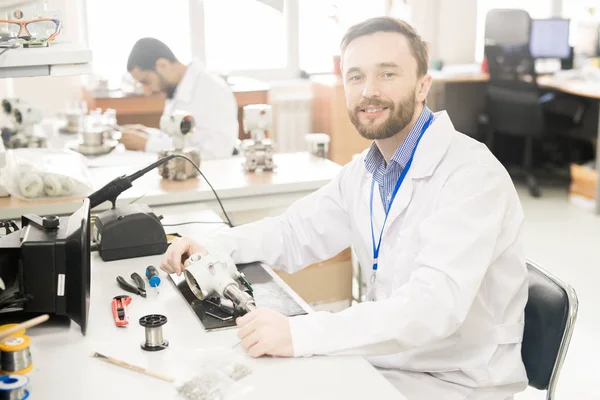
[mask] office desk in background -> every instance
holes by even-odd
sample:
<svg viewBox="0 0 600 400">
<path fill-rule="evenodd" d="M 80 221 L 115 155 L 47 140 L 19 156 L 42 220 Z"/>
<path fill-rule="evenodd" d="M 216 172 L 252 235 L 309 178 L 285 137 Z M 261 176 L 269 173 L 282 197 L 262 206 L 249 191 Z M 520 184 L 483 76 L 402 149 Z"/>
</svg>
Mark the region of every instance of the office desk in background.
<svg viewBox="0 0 600 400">
<path fill-rule="evenodd" d="M 105 109 L 110 108 L 117 110 L 117 121 L 119 125 L 132 124 L 142 124 L 149 127 L 159 128 L 159 121 L 165 107 L 165 96 L 161 94 L 146 95 L 126 94 L 120 91 L 98 94 L 83 88 L 82 96 L 90 110 L 97 108 Z M 252 104 L 268 104 L 269 85 L 264 82 L 244 77 L 230 77 L 228 81 L 238 103 L 238 120 L 240 128 L 239 133 L 241 140 L 243 135 L 243 107 Z"/>
</svg>

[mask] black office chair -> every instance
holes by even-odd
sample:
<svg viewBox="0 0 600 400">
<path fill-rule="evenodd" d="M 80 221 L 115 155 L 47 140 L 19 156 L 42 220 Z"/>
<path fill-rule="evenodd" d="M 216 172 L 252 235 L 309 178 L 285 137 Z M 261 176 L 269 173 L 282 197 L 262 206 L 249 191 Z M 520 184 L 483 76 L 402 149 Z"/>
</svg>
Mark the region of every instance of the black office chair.
<svg viewBox="0 0 600 400">
<path fill-rule="evenodd" d="M 560 371 L 564 362 L 573 331 L 578 309 L 578 299 L 573 288 L 550 273 L 529 260 L 527 266 L 529 274 L 529 297 L 525 311 L 525 323 L 522 347 L 522 357 L 529 381 L 529 385 L 540 390 L 547 390 L 547 400 L 553 400 Z"/>
<path fill-rule="evenodd" d="M 523 158 L 523 167 L 529 192 L 532 196 L 537 197 L 541 195 L 538 182 L 533 173 L 533 140 L 544 133 L 544 115 L 542 105 L 544 99 L 541 95 L 537 82 L 537 75 L 535 69 L 535 59 L 531 56 L 529 47 L 531 24 L 531 19 L 525 10 L 495 9 L 487 13 L 485 29 L 485 56 L 488 64 L 489 80 L 486 90 L 486 100 L 485 113 L 481 115 L 479 121 L 487 137 L 486 143 L 493 152 L 494 135 L 501 134 L 520 136 L 526 140 Z"/>
</svg>

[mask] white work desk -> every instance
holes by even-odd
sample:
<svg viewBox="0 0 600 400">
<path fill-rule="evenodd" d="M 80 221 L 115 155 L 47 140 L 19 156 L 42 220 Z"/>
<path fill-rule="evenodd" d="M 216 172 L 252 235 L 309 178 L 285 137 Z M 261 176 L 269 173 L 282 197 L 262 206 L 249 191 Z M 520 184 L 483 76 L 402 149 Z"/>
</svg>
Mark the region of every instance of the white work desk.
<svg viewBox="0 0 600 400">
<path fill-rule="evenodd" d="M 227 211 L 232 212 L 286 208 L 293 202 L 326 185 L 342 168 L 329 160 L 312 156 L 307 153 L 288 153 L 286 154 L 275 154 L 274 158 L 277 168 L 271 172 L 258 171 L 251 173 L 244 172 L 242 166 L 243 157 L 239 157 L 217 160 L 209 160 L 201 162 L 200 168 L 218 193 Z M 134 182 L 133 187 L 124 192 L 117 201 L 118 205 L 130 203 L 139 198 L 138 202 L 154 207 L 159 206 L 202 202 L 215 211 L 220 212 L 220 208 L 208 184 L 200 177 L 183 181 L 171 181 L 161 178 L 155 169 Z M 0 220 L 9 219 L 20 219 L 22 214 L 31 213 L 41 215 L 69 215 L 80 207 L 81 198 L 71 198 L 36 200 L 21 200 L 14 197 L 0 198 Z M 92 159 L 89 170 L 95 191 L 120 175 L 133 173 L 157 160 L 157 155 L 137 152 L 128 152 L 124 154 L 116 153 L 114 158 L 103 161 L 101 165 Z M 94 213 L 111 207 L 107 202 L 95 208 Z"/>
<path fill-rule="evenodd" d="M 150 287 L 146 299 L 130 294 L 133 300 L 128 307 L 130 322 L 127 328 L 117 328 L 112 317 L 111 301 L 114 296 L 127 293 L 120 289 L 114 279 L 120 274 L 127 279 L 134 270 L 143 275 L 145 267 L 151 264 L 158 266 L 162 256 L 155 256 L 104 263 L 97 253 L 92 253 L 92 279 L 89 318 L 87 335 L 83 336 L 74 322 L 70 327 L 43 325 L 27 331 L 32 338 L 31 351 L 35 370 L 28 375 L 31 379 L 29 387 L 33 399 L 89 400 L 102 399 L 176 399 L 176 392 L 172 384 L 109 364 L 90 357 L 93 352 L 99 352 L 177 379 L 192 376 L 200 363 L 198 349 L 231 348 L 238 342 L 235 329 L 207 333 L 186 302 L 163 272 L 159 295 Z M 317 357 L 297 359 L 270 358 L 251 359 L 240 346 L 232 350 L 243 358 L 244 363 L 252 369 L 252 373 L 239 382 L 254 388 L 243 399 L 256 400 L 281 399 L 296 400 L 339 399 L 349 400 L 380 399 L 401 399 L 405 398 L 373 367 L 361 357 Z M 144 352 L 139 346 L 144 340 L 144 328 L 137 323 L 140 317 L 152 313 L 165 315 L 169 320 L 163 327 L 164 338 L 170 342 L 168 348 L 158 352 Z M 179 234 L 194 236 L 200 240 L 219 229 L 228 229 L 219 224 L 196 224 L 176 227 Z M 204 210 L 189 214 L 165 214 L 165 223 L 176 223 L 193 220 L 219 220 L 214 212 Z M 301 302 L 299 298 L 271 271 L 266 268 L 280 284 Z"/>
</svg>

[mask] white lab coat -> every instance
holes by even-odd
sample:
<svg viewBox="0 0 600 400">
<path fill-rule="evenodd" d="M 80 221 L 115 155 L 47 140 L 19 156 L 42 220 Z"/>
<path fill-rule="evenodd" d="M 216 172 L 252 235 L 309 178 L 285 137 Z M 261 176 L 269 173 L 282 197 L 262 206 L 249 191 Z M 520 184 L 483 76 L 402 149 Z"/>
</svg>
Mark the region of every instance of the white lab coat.
<svg viewBox="0 0 600 400">
<path fill-rule="evenodd" d="M 196 129 L 192 137 L 187 139 L 187 146 L 199 148 L 202 159 L 211 159 L 231 157 L 238 137 L 238 108 L 236 99 L 232 91 L 220 77 L 210 74 L 200 60 L 194 59 L 189 65 L 172 99 L 166 102 L 164 112 L 183 111 L 189 113 L 196 119 Z M 146 146 L 146 152 L 157 152 L 173 147 L 171 138 L 159 130 L 152 128 L 149 132 L 149 139 Z"/>
<path fill-rule="evenodd" d="M 291 318 L 290 323 L 295 356 L 331 354 L 364 356 L 383 372 L 408 399 L 454 399 L 505 400 L 526 387 L 527 379 L 521 356 L 524 310 L 527 299 L 527 272 L 521 243 L 522 211 L 517 194 L 509 175 L 484 145 L 456 131 L 446 113 L 435 113 L 435 119 L 418 146 L 412 166 L 393 203 L 382 239 L 374 302 L 363 302 L 338 313 L 318 312 Z M 337 177 L 324 187 L 292 205 L 284 215 L 230 229 L 205 243 L 209 249 L 216 247 L 229 252 L 236 262 L 260 261 L 292 273 L 312 263 L 330 258 L 352 244 L 363 269 L 363 280 L 369 282 L 373 260 L 369 212 L 369 196 L 372 177 L 364 167 L 365 152 L 343 168 Z M 374 224 L 377 238 L 385 215 L 378 189 L 374 190 Z"/>
</svg>

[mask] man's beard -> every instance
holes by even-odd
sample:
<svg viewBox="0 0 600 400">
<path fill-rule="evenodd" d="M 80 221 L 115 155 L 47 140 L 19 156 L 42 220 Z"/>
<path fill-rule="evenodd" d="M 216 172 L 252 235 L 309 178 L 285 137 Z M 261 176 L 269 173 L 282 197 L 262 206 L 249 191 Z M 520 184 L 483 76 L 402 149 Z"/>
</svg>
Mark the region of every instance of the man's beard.
<svg viewBox="0 0 600 400">
<path fill-rule="evenodd" d="M 163 89 L 167 99 L 173 99 L 177 88 L 177 86 L 165 86 Z"/>
<path fill-rule="evenodd" d="M 356 128 L 360 135 L 369 140 L 378 140 L 392 137 L 405 128 L 409 124 L 413 117 L 415 109 L 415 98 L 410 95 L 400 102 L 396 111 L 396 105 L 392 102 L 388 102 L 374 98 L 370 98 L 363 101 L 352 110 L 348 109 L 348 113 L 352 123 Z M 389 115 L 387 119 L 381 123 L 372 125 L 365 125 L 360 122 L 359 114 L 366 106 L 384 107 L 389 109 Z"/>
<path fill-rule="evenodd" d="M 159 73 L 157 73 L 159 80 L 161 90 L 166 96 L 166 98 L 170 100 L 173 99 L 177 88 L 177 85 L 173 85 L 167 82 L 167 80 Z"/>
</svg>

